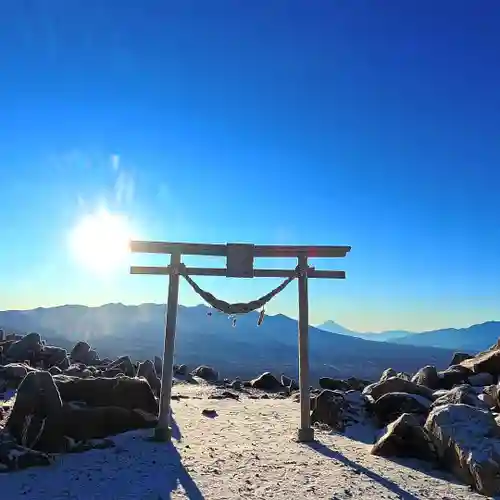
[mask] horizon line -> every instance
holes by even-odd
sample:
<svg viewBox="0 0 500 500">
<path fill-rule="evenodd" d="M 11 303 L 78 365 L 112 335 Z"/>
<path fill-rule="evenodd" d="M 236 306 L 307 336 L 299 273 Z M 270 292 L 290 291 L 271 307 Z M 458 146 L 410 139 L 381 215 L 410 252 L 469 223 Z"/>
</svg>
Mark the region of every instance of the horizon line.
<svg viewBox="0 0 500 500">
<path fill-rule="evenodd" d="M 500 322 L 500 320 L 493 319 L 484 321 L 480 323 L 472 323 L 467 326 L 439 328 L 428 330 L 418 331 L 414 331 L 403 329 L 400 330 L 396 328 L 378 331 L 355 331 L 341 325 L 330 319 L 318 324 L 310 324 L 309 326 L 326 331 L 320 327 L 330 321 L 354 334 L 368 334 L 377 335 L 395 331 L 403 331 L 409 334 L 421 334 L 434 331 L 467 329 L 474 326 Z M 166 303 L 149 302 L 128 304 L 121 302 L 108 302 L 98 305 L 72 304 L 67 303 L 49 306 L 40 306 L 28 309 L 0 309 L 0 313 L 5 312 L 27 312 L 42 309 L 52 309 L 68 307 L 101 308 L 107 306 L 111 306 L 138 307 L 146 305 L 158 306 L 162 306 L 166 308 Z M 209 309 L 211 307 L 203 303 L 192 305 L 179 304 L 179 306 L 185 308 L 190 308 L 203 307 Z M 285 314 L 279 312 L 275 314 L 265 314 L 270 317 L 281 316 L 297 321 L 298 320 Z M 328 332 L 339 335 L 343 335 L 336 332 Z"/>
</svg>

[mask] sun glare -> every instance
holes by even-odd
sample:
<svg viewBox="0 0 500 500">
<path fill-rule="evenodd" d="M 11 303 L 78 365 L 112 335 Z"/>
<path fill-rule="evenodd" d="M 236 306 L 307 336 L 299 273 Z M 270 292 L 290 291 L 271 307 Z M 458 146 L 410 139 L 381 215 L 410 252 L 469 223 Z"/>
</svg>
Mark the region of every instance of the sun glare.
<svg viewBox="0 0 500 500">
<path fill-rule="evenodd" d="M 111 272 L 124 265 L 128 258 L 129 252 L 129 243 L 131 236 L 131 229 L 128 221 L 125 216 L 110 213 L 106 209 L 85 216 L 70 233 L 70 245 L 72 253 L 81 265 L 88 269 L 102 274 Z"/>
</svg>

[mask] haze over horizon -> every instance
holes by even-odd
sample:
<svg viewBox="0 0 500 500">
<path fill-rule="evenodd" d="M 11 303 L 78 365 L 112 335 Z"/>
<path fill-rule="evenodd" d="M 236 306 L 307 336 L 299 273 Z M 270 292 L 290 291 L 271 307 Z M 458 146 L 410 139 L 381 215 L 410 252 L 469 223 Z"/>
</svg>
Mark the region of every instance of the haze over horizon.
<svg viewBox="0 0 500 500">
<path fill-rule="evenodd" d="M 338 2 L 269 2 L 167 3 L 151 0 L 140 3 L 124 2 L 118 8 L 91 2 L 10 2 L 2 11 L 7 22 L 0 31 L 0 52 L 3 73 L 0 96 L 0 182 L 3 203 L 0 212 L 0 309 L 26 309 L 72 303 L 83 304 L 165 302 L 167 287 L 164 277 L 128 276 L 128 263 L 166 264 L 162 257 L 130 257 L 124 249 L 127 238 L 210 243 L 303 244 L 351 245 L 353 251 L 344 259 L 310 261 L 319 268 L 346 270 L 347 280 L 316 280 L 310 284 L 310 322 L 315 325 L 331 319 L 354 331 L 419 330 L 466 326 L 500 318 L 500 282 L 499 169 L 500 67 L 498 63 L 500 6 L 499 2 L 364 2 L 357 4 Z M 263 295 L 280 281 L 271 279 L 247 280 L 195 278 L 205 288 L 226 301 L 246 301 Z M 296 286 L 292 285 L 269 304 L 267 311 L 297 318 Z M 199 304 L 199 298 L 183 283 L 179 302 L 185 305 Z M 294 263 L 278 259 L 255 263 L 262 267 L 294 267 Z M 186 259 L 187 263 L 220 266 L 220 259 Z"/>
</svg>

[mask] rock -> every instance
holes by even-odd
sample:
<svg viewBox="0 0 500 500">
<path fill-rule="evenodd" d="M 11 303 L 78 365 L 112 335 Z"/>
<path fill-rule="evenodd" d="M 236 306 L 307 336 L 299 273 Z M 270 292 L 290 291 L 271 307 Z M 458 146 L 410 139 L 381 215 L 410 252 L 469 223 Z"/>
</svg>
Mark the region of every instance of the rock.
<svg viewBox="0 0 500 500">
<path fill-rule="evenodd" d="M 483 402 L 485 406 L 489 408 L 490 409 L 495 409 L 496 407 L 496 400 L 490 395 L 486 393 L 482 393 L 477 396 L 479 400 Z"/>
<path fill-rule="evenodd" d="M 58 367 L 57 366 L 53 366 L 48 369 L 50 370 L 48 370 L 51 375 L 57 375 L 62 374 L 62 370 Z"/>
<path fill-rule="evenodd" d="M 472 373 L 471 370 L 467 368 L 460 365 L 454 365 L 456 366 L 451 366 L 446 370 L 437 372 L 440 379 L 440 384 L 443 389 L 450 389 L 457 385 L 467 382 L 468 378 Z"/>
<path fill-rule="evenodd" d="M 34 371 L 27 374 L 19 386 L 15 402 L 6 424 L 6 428 L 18 443 L 22 446 L 43 451 L 58 451 L 62 444 L 61 424 L 62 418 L 62 403 L 60 395 L 51 375 L 45 371 Z"/>
<path fill-rule="evenodd" d="M 216 410 L 214 409 L 206 409 L 202 410 L 202 415 L 203 415 L 209 418 L 214 418 L 218 416 L 218 414 Z"/>
<path fill-rule="evenodd" d="M 161 382 L 156 373 L 154 365 L 151 360 L 147 360 L 138 364 L 137 377 L 141 377 L 145 378 L 148 382 L 154 393 L 154 394 L 159 395 L 161 386 Z"/>
<path fill-rule="evenodd" d="M 399 378 L 401 378 L 408 381 L 411 381 L 412 378 L 408 373 L 404 372 L 398 372 L 396 376 Z"/>
<path fill-rule="evenodd" d="M 175 374 L 181 376 L 187 376 L 188 374 L 188 369 L 187 365 L 183 364 L 182 364 L 178 366 L 175 371 Z"/>
<path fill-rule="evenodd" d="M 453 356 L 451 363 L 450 361 L 450 366 L 457 365 L 464 361 L 473 357 L 469 354 L 461 352 L 455 352 Z"/>
<path fill-rule="evenodd" d="M 71 360 L 73 363 L 77 363 L 90 364 L 87 362 L 87 358 L 91 349 L 91 347 L 87 342 L 83 341 L 79 341 L 73 348 L 70 355 Z"/>
<path fill-rule="evenodd" d="M 0 428 L 0 473 L 4 470 L 10 471 L 14 471 L 36 466 L 45 466 L 52 465 L 54 461 L 53 457 L 45 453 L 24 447 L 17 443 L 11 434 Z"/>
<path fill-rule="evenodd" d="M 26 360 L 32 360 L 37 359 L 42 349 L 42 344 L 40 335 L 37 333 L 30 333 L 19 340 L 11 344 L 6 353 L 7 358 L 18 362 L 22 362 Z"/>
<path fill-rule="evenodd" d="M 87 363 L 85 364 L 90 365 L 95 365 L 100 363 L 100 361 L 99 356 L 96 350 L 92 349 L 91 349 L 88 354 Z"/>
<path fill-rule="evenodd" d="M 108 370 L 115 368 L 119 368 L 122 372 L 122 373 L 128 377 L 135 377 L 136 371 L 134 366 L 129 356 L 122 356 L 117 359 L 107 366 Z"/>
<path fill-rule="evenodd" d="M 359 379 L 355 377 L 350 377 L 344 381 L 348 384 L 349 388 L 355 391 L 362 391 L 365 387 L 371 383 L 371 382 L 366 381 Z"/>
<path fill-rule="evenodd" d="M 397 377 L 397 373 L 394 369 L 390 368 L 387 368 L 382 374 L 379 380 L 379 382 L 381 382 L 393 377 Z"/>
<path fill-rule="evenodd" d="M 191 372 L 191 375 L 198 377 L 208 382 L 215 382 L 218 380 L 219 376 L 218 372 L 210 366 L 201 365 Z"/>
<path fill-rule="evenodd" d="M 213 393 L 208 396 L 208 399 L 228 399 L 239 400 L 239 395 L 238 395 L 226 390 L 222 391 L 217 391 Z"/>
<path fill-rule="evenodd" d="M 487 405 L 479 399 L 477 394 L 470 385 L 461 385 L 455 387 L 447 392 L 446 394 L 440 397 L 433 402 L 431 408 L 435 408 L 440 406 L 452 404 L 464 404 L 480 408 L 487 409 Z"/>
<path fill-rule="evenodd" d="M 450 389 L 439 389 L 441 390 L 434 391 L 433 394 L 433 399 L 435 400 L 439 398 L 448 394 L 449 390 Z"/>
<path fill-rule="evenodd" d="M 44 346 L 40 354 L 41 357 L 44 361 L 46 367 L 48 368 L 59 365 L 67 356 L 67 350 L 60 347 L 54 346 Z"/>
<path fill-rule="evenodd" d="M 115 406 L 131 410 L 134 409 L 140 409 L 153 414 L 157 414 L 158 410 L 158 405 L 150 385 L 144 379 L 132 378 L 124 376 L 119 378 L 108 378 L 98 377 L 85 379 L 60 375 L 53 378 L 59 390 L 61 397 L 64 402 L 78 401 L 84 402 L 89 406 L 101 407 L 104 406 Z"/>
<path fill-rule="evenodd" d="M 283 388 L 282 384 L 276 378 L 276 377 L 269 372 L 265 372 L 255 379 L 251 381 L 251 385 L 254 389 L 258 389 L 266 391 L 274 391 L 279 390 Z"/>
<path fill-rule="evenodd" d="M 477 374 L 470 376 L 469 375 L 468 382 L 469 384 L 476 387 L 482 386 L 486 386 L 491 385 L 495 383 L 495 377 L 489 373 L 477 373 Z"/>
<path fill-rule="evenodd" d="M 22 379 L 26 376 L 29 371 L 34 371 L 31 367 L 21 363 L 11 363 L 0 367 L 0 376 L 5 379 L 9 381 L 14 381 L 20 383 Z"/>
<path fill-rule="evenodd" d="M 231 389 L 239 391 L 243 390 L 242 389 L 242 382 L 239 380 L 234 380 L 230 385 Z"/>
<path fill-rule="evenodd" d="M 372 409 L 381 425 L 384 426 L 395 420 L 404 413 L 427 415 L 431 405 L 431 401 L 423 396 L 401 392 L 394 392 L 385 394 L 376 400 L 372 405 Z"/>
<path fill-rule="evenodd" d="M 293 379 L 282 374 L 281 377 L 281 384 L 282 386 L 287 388 L 291 391 L 298 390 L 299 388 L 298 383 Z"/>
<path fill-rule="evenodd" d="M 372 384 L 364 388 L 363 393 L 372 403 L 385 394 L 393 392 L 397 392 L 420 395 L 432 401 L 433 397 L 433 391 L 427 387 L 419 385 L 413 382 L 396 377 L 391 377 L 385 380 Z"/>
<path fill-rule="evenodd" d="M 344 427 L 348 427 L 354 424 L 362 422 L 367 422 L 371 417 L 367 412 L 367 401 L 360 391 L 351 390 L 344 393 L 345 404 L 344 411 Z"/>
<path fill-rule="evenodd" d="M 322 389 L 347 391 L 351 389 L 351 386 L 346 381 L 327 377 L 323 377 L 319 379 L 319 384 Z"/>
<path fill-rule="evenodd" d="M 63 405 L 63 434 L 78 441 L 84 441 L 101 438 L 118 434 L 135 429 L 151 428 L 157 424 L 157 416 L 138 410 L 132 410 L 121 407 L 110 406 L 94 407 L 81 406 L 69 403 Z"/>
<path fill-rule="evenodd" d="M 480 493 L 487 496 L 494 496 L 500 492 L 500 441 L 497 437 L 498 429 L 495 419 L 491 413 L 468 405 L 460 404 L 450 404 L 437 407 L 431 411 L 425 424 L 425 428 L 436 450 L 437 456 L 442 466 L 453 473 L 460 480 L 471 486 Z"/>
<path fill-rule="evenodd" d="M 63 371 L 70 367 L 71 364 L 69 358 L 67 357 L 61 360 L 61 362 L 56 366 L 59 368 Z"/>
<path fill-rule="evenodd" d="M 346 404 L 344 395 L 339 391 L 323 389 L 320 394 L 311 400 L 312 411 L 311 416 L 311 424 L 322 423 L 334 429 L 343 431 L 345 427 L 344 422 L 344 416 Z"/>
<path fill-rule="evenodd" d="M 460 363 L 459 365 L 469 369 L 474 373 L 489 373 L 495 376 L 500 375 L 500 345 L 497 343 L 485 352 L 480 353 L 475 356 L 465 360 Z"/>
<path fill-rule="evenodd" d="M 498 385 L 494 384 L 491 385 L 483 387 L 483 393 L 491 398 L 491 400 L 489 398 L 488 401 L 489 401 L 493 400 L 494 403 L 490 408 L 500 409 L 499 400 L 499 390 Z"/>
<path fill-rule="evenodd" d="M 86 365 L 79 363 L 77 364 L 73 364 L 65 370 L 64 369 L 64 374 L 70 376 L 72 376 L 82 378 L 87 378 L 92 376 L 92 372 L 91 371 L 87 369 Z"/>
<path fill-rule="evenodd" d="M 162 370 L 163 362 L 161 358 L 157 356 L 154 357 L 154 362 L 155 370 L 158 376 L 161 376 L 162 372 Z"/>
<path fill-rule="evenodd" d="M 110 369 L 107 369 L 101 372 L 100 376 L 106 378 L 115 378 L 119 376 L 125 376 L 122 371 L 121 368 L 114 368 Z"/>
<path fill-rule="evenodd" d="M 430 437 L 414 415 L 409 413 L 402 413 L 396 420 L 389 424 L 384 434 L 374 445 L 371 451 L 373 455 L 388 457 L 414 458 L 432 462 L 436 461 L 437 457 L 435 449 Z"/>
<path fill-rule="evenodd" d="M 440 377 L 439 377 L 435 366 L 427 365 L 419 370 L 412 378 L 411 381 L 419 385 L 427 387 L 434 390 L 440 388 Z"/>
</svg>

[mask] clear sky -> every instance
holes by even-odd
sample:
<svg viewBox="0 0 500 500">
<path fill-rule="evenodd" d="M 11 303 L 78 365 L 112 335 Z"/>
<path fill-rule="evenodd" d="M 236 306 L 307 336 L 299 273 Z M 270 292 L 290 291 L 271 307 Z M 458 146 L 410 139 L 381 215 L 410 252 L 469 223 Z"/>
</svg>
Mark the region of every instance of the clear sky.
<svg viewBox="0 0 500 500">
<path fill-rule="evenodd" d="M 108 273 L 97 272 L 79 261 L 67 240 L 86 215 L 103 210 L 126 217 L 135 236 L 146 239 L 201 242 L 248 242 L 272 244 L 351 244 L 351 255 L 333 262 L 317 262 L 318 267 L 347 270 L 348 280 L 318 280 L 310 285 L 311 322 L 331 319 L 358 330 L 413 329 L 459 326 L 500 318 L 500 7 L 498 0 L 276 1 L 77 1 L 3 2 L 0 18 L 0 308 L 27 308 L 67 303 L 164 302 L 166 278 L 129 276 L 125 262 Z M 254 299 L 279 283 L 275 280 L 232 280 L 208 278 L 198 282 L 227 301 Z M 273 302 L 269 310 L 296 316 L 296 286 L 291 287 Z M 180 302 L 191 305 L 200 301 L 183 283 Z M 133 257 L 134 262 L 158 264 L 162 259 Z"/>
</svg>

